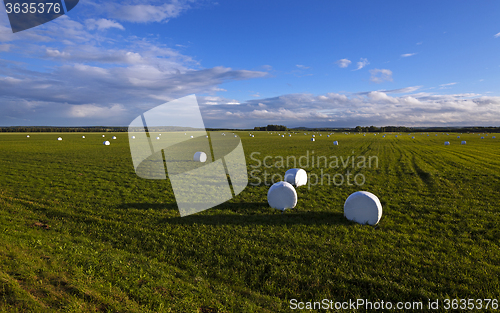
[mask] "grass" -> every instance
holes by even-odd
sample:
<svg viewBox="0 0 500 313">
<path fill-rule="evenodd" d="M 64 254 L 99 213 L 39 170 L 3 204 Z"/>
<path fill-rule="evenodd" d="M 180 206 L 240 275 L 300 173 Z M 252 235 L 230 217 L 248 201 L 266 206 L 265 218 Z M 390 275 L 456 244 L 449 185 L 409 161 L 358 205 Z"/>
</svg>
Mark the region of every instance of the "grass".
<svg viewBox="0 0 500 313">
<path fill-rule="evenodd" d="M 137 177 L 133 168 L 126 134 L 117 133 L 110 146 L 102 146 L 102 134 L 59 134 L 0 134 L 0 312 L 289 312 L 290 300 L 307 301 L 365 299 L 372 301 L 422 301 L 426 306 L 429 299 L 457 299 L 499 298 L 500 254 L 500 212 L 500 142 L 490 136 L 446 134 L 382 135 L 317 134 L 315 143 L 302 133 L 283 138 L 263 132 L 256 132 L 253 139 L 245 132 L 239 132 L 245 151 L 249 173 L 253 171 L 246 189 L 230 201 L 197 214 L 180 218 L 169 180 L 147 180 Z M 319 184 L 297 188 L 299 200 L 297 207 L 282 214 L 267 205 L 264 175 L 285 174 L 287 156 L 304 157 L 309 150 L 309 155 L 343 158 L 377 156 L 379 166 L 364 167 L 340 162 L 338 166 L 310 165 L 304 168 Z M 357 190 L 368 190 L 380 198 L 384 212 L 377 227 L 358 225 L 343 218 L 343 204 L 348 195 Z M 347 172 L 364 176 L 364 185 L 327 183 L 328 175 L 346 178 Z M 266 165 L 256 166 L 267 156 Z M 332 146 L 333 140 L 339 140 L 339 146 Z M 280 156 L 285 157 L 285 164 L 280 164 Z"/>
</svg>

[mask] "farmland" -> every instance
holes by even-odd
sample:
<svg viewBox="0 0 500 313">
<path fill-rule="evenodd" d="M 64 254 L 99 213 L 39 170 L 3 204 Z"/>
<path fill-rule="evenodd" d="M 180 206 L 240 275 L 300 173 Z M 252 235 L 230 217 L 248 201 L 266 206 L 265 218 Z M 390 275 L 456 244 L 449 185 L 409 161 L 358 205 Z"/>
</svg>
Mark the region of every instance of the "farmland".
<svg viewBox="0 0 500 313">
<path fill-rule="evenodd" d="M 421 302 L 426 307 L 429 300 L 439 299 L 439 311 L 444 311 L 443 299 L 500 299 L 500 140 L 495 135 L 426 133 L 406 134 L 341 134 L 315 133 L 316 142 L 302 132 L 281 138 L 276 132 L 253 132 L 254 138 L 247 132 L 235 132 L 242 139 L 249 175 L 249 186 L 230 201 L 200 213 L 180 218 L 169 180 L 146 180 L 135 175 L 126 133 L 105 133 L 110 146 L 102 146 L 102 133 L 71 133 L 9 134 L 0 134 L 0 312 L 37 312 L 288 312 L 292 298 L 302 302 L 328 300 L 341 302 L 359 299 L 389 302 Z M 268 206 L 265 195 L 274 177 L 277 182 L 295 160 L 310 174 L 310 184 L 297 188 L 298 202 L 296 207 L 283 213 Z M 357 190 L 370 191 L 380 198 L 384 214 L 376 227 L 348 222 L 343 215 L 344 200 Z"/>
</svg>

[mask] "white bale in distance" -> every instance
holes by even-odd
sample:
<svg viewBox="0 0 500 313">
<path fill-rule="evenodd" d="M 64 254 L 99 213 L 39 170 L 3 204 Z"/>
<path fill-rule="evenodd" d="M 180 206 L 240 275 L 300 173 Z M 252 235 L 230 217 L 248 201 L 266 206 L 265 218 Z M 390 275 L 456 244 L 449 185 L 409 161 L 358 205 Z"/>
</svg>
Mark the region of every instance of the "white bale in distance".
<svg viewBox="0 0 500 313">
<path fill-rule="evenodd" d="M 327 137 L 330 137 L 330 135 L 327 135 Z"/>
<path fill-rule="evenodd" d="M 378 197 L 371 193 L 366 191 L 358 191 L 351 194 L 346 200 L 344 206 L 344 215 L 348 220 L 362 224 L 376 225 L 379 221 L 382 215 L 382 206 Z"/>
<path fill-rule="evenodd" d="M 415 137 L 412 137 L 412 139 L 415 139 Z"/>
<path fill-rule="evenodd" d="M 30 135 L 25 136 L 28 138 L 30 138 Z"/>
<path fill-rule="evenodd" d="M 104 140 L 103 145 L 109 146 L 107 145 L 110 145 L 110 141 L 105 141 Z"/>
<path fill-rule="evenodd" d="M 311 141 L 315 141 L 315 138 L 311 138 Z"/>
<path fill-rule="evenodd" d="M 194 136 L 190 136 L 190 138 L 194 138 Z"/>
<path fill-rule="evenodd" d="M 462 141 L 461 144 L 464 145 L 466 144 L 466 141 Z"/>
<path fill-rule="evenodd" d="M 315 137 L 315 135 L 312 135 L 312 137 Z"/>
<path fill-rule="evenodd" d="M 459 137 L 461 136 L 457 136 L 457 139 L 461 138 Z"/>
<path fill-rule="evenodd" d="M 135 139 L 135 136 L 132 136 L 132 139 Z"/>
<path fill-rule="evenodd" d="M 82 136 L 83 139 L 85 139 L 85 136 Z"/>
<path fill-rule="evenodd" d="M 446 141 L 445 140 L 444 145 L 450 145 L 450 142 L 448 141 Z"/>
<path fill-rule="evenodd" d="M 280 136 L 283 138 L 286 136 L 282 135 Z"/>
<path fill-rule="evenodd" d="M 297 203 L 297 194 L 294 187 L 290 183 L 281 181 L 283 182 L 278 182 L 272 185 L 268 191 L 267 198 L 269 205 L 273 208 L 284 211 L 285 209 L 294 208 Z"/>
<path fill-rule="evenodd" d="M 294 186 L 297 187 L 308 184 L 307 183 L 307 174 L 305 170 L 297 168 L 294 168 L 287 170 L 285 174 L 284 180 Z"/>
<path fill-rule="evenodd" d="M 396 139 L 398 136 L 399 135 L 395 135 Z"/>
<path fill-rule="evenodd" d="M 102 137 L 105 137 L 105 135 L 102 135 Z"/>
<path fill-rule="evenodd" d="M 250 136 L 253 137 L 254 137 L 254 135 Z"/>
<path fill-rule="evenodd" d="M 160 132 L 159 136 L 163 135 L 161 134 Z"/>
<path fill-rule="evenodd" d="M 58 137 L 57 139 L 58 141 L 62 141 L 62 137 Z"/>
<path fill-rule="evenodd" d="M 334 145 L 338 145 L 338 141 L 334 141 L 333 144 Z"/>
<path fill-rule="evenodd" d="M 197 162 L 202 162 L 202 163 L 206 162 L 207 158 L 207 157 L 206 153 L 202 152 L 196 152 L 194 155 L 193 160 Z"/>
<path fill-rule="evenodd" d="M 117 139 L 116 136 L 113 136 L 112 139 Z"/>
<path fill-rule="evenodd" d="M 159 138 L 161 137 L 156 137 L 157 140 L 161 139 Z"/>
</svg>

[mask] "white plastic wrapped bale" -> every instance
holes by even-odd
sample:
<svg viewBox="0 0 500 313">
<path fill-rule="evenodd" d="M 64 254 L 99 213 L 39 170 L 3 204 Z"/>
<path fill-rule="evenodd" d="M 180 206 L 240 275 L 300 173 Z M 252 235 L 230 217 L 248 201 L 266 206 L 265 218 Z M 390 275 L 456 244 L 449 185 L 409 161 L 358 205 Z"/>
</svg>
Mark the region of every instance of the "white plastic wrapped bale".
<svg viewBox="0 0 500 313">
<path fill-rule="evenodd" d="M 102 135 L 102 137 L 105 137 L 105 135 Z"/>
<path fill-rule="evenodd" d="M 62 141 L 62 137 L 58 137 L 57 139 L 58 141 Z"/>
<path fill-rule="evenodd" d="M 415 139 L 415 137 L 412 137 L 412 139 Z"/>
<path fill-rule="evenodd" d="M 85 136 L 82 136 L 83 139 L 85 139 Z"/>
<path fill-rule="evenodd" d="M 315 138 L 311 138 L 311 141 L 315 141 Z"/>
<path fill-rule="evenodd" d="M 30 138 L 30 135 L 25 136 L 28 138 Z"/>
<path fill-rule="evenodd" d="M 117 139 L 117 137 L 115 136 L 113 136 L 112 139 Z"/>
<path fill-rule="evenodd" d="M 348 220 L 362 224 L 376 225 L 379 221 L 382 215 L 382 206 L 378 197 L 371 193 L 366 191 L 358 191 L 351 194 L 346 200 L 344 206 L 344 215 Z"/>
<path fill-rule="evenodd" d="M 277 182 L 271 186 L 268 192 L 267 197 L 269 205 L 273 208 L 284 211 L 285 209 L 294 208 L 297 203 L 297 194 L 294 187 L 290 183 L 286 182 Z"/>
<path fill-rule="evenodd" d="M 206 162 L 207 158 L 207 157 L 206 153 L 202 152 L 196 152 L 194 155 L 193 160 L 197 162 L 202 162 L 202 163 Z"/>
<path fill-rule="evenodd" d="M 294 186 L 297 187 L 308 184 L 307 183 L 307 174 L 305 170 L 297 168 L 294 168 L 287 170 L 285 174 L 284 180 Z"/>
<path fill-rule="evenodd" d="M 190 136 L 190 138 L 194 138 L 194 136 Z"/>
<path fill-rule="evenodd" d="M 103 145 L 109 146 L 107 145 L 110 145 L 110 141 L 105 141 L 104 140 Z"/>
<path fill-rule="evenodd" d="M 338 141 L 334 141 L 333 144 L 334 145 L 338 145 Z"/>
<path fill-rule="evenodd" d="M 492 139 L 495 139 L 497 137 L 493 136 L 492 135 Z"/>
<path fill-rule="evenodd" d="M 161 139 L 159 138 L 161 137 L 156 137 L 157 140 Z"/>
<path fill-rule="evenodd" d="M 133 139 L 135 139 L 135 136 L 130 137 Z"/>
<path fill-rule="evenodd" d="M 315 137 L 315 135 L 312 135 L 312 137 Z"/>
<path fill-rule="evenodd" d="M 446 141 L 445 140 L 444 145 L 450 145 L 450 142 L 448 141 Z"/>
<path fill-rule="evenodd" d="M 461 141 L 461 144 L 464 145 L 466 144 L 466 141 Z"/>
</svg>

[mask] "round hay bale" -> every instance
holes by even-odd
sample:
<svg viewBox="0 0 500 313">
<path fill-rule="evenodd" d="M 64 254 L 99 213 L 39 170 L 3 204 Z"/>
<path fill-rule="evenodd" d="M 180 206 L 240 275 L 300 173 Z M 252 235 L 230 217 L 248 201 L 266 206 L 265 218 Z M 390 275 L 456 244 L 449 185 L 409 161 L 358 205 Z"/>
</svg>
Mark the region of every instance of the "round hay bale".
<svg viewBox="0 0 500 313">
<path fill-rule="evenodd" d="M 83 139 L 85 139 L 85 136 L 82 136 Z"/>
<path fill-rule="evenodd" d="M 109 146 L 110 145 L 110 141 L 105 141 L 104 140 L 103 145 Z"/>
<path fill-rule="evenodd" d="M 312 135 L 312 137 L 315 137 L 315 135 Z"/>
<path fill-rule="evenodd" d="M 356 222 L 360 224 L 376 225 L 379 221 L 382 215 L 382 206 L 378 197 L 371 193 L 366 191 L 358 191 L 351 194 L 346 200 L 344 206 L 344 215 L 348 220 Z"/>
<path fill-rule="evenodd" d="M 484 137 L 481 137 L 481 139 L 484 139 Z"/>
<path fill-rule="evenodd" d="M 28 138 L 30 138 L 30 135 L 25 136 Z"/>
<path fill-rule="evenodd" d="M 412 139 L 415 139 L 415 137 L 412 137 Z"/>
<path fill-rule="evenodd" d="M 207 157 L 206 153 L 202 152 L 196 152 L 194 155 L 193 160 L 197 162 L 202 162 L 202 163 L 206 162 L 207 158 Z"/>
<path fill-rule="evenodd" d="M 254 135 L 250 136 L 253 137 L 254 137 Z"/>
<path fill-rule="evenodd" d="M 106 135 L 102 135 L 103 139 L 105 136 Z"/>
<path fill-rule="evenodd" d="M 334 145 L 338 145 L 338 141 L 334 141 L 333 144 Z"/>
<path fill-rule="evenodd" d="M 461 144 L 461 145 L 465 145 L 466 143 L 466 141 L 462 141 Z"/>
<path fill-rule="evenodd" d="M 446 141 L 445 140 L 444 145 L 450 145 L 450 142 L 448 141 Z"/>
<path fill-rule="evenodd" d="M 285 174 L 284 180 L 294 186 L 297 187 L 308 184 L 307 183 L 307 174 L 305 170 L 297 168 L 294 168 L 287 170 Z"/>
<path fill-rule="evenodd" d="M 62 137 L 58 137 L 57 139 L 58 141 L 62 141 Z"/>
<path fill-rule="evenodd" d="M 497 136 L 492 136 L 492 139 L 495 139 L 496 137 Z"/>
<path fill-rule="evenodd" d="M 130 137 L 133 139 L 135 139 L 135 136 Z"/>
<path fill-rule="evenodd" d="M 161 137 L 156 137 L 157 140 L 161 139 L 159 138 Z"/>
<path fill-rule="evenodd" d="M 311 138 L 311 141 L 315 141 L 315 138 Z"/>
<path fill-rule="evenodd" d="M 190 138 L 194 138 L 194 136 L 190 136 Z"/>
<path fill-rule="evenodd" d="M 461 138 L 459 137 L 461 136 L 457 136 L 457 139 Z"/>
<path fill-rule="evenodd" d="M 288 208 L 294 208 L 297 203 L 297 194 L 294 187 L 290 183 L 286 182 L 277 182 L 271 186 L 268 192 L 267 197 L 269 205 L 273 208 L 283 211 Z"/>
<path fill-rule="evenodd" d="M 117 137 L 115 136 L 113 136 L 112 139 L 117 139 Z"/>
</svg>

